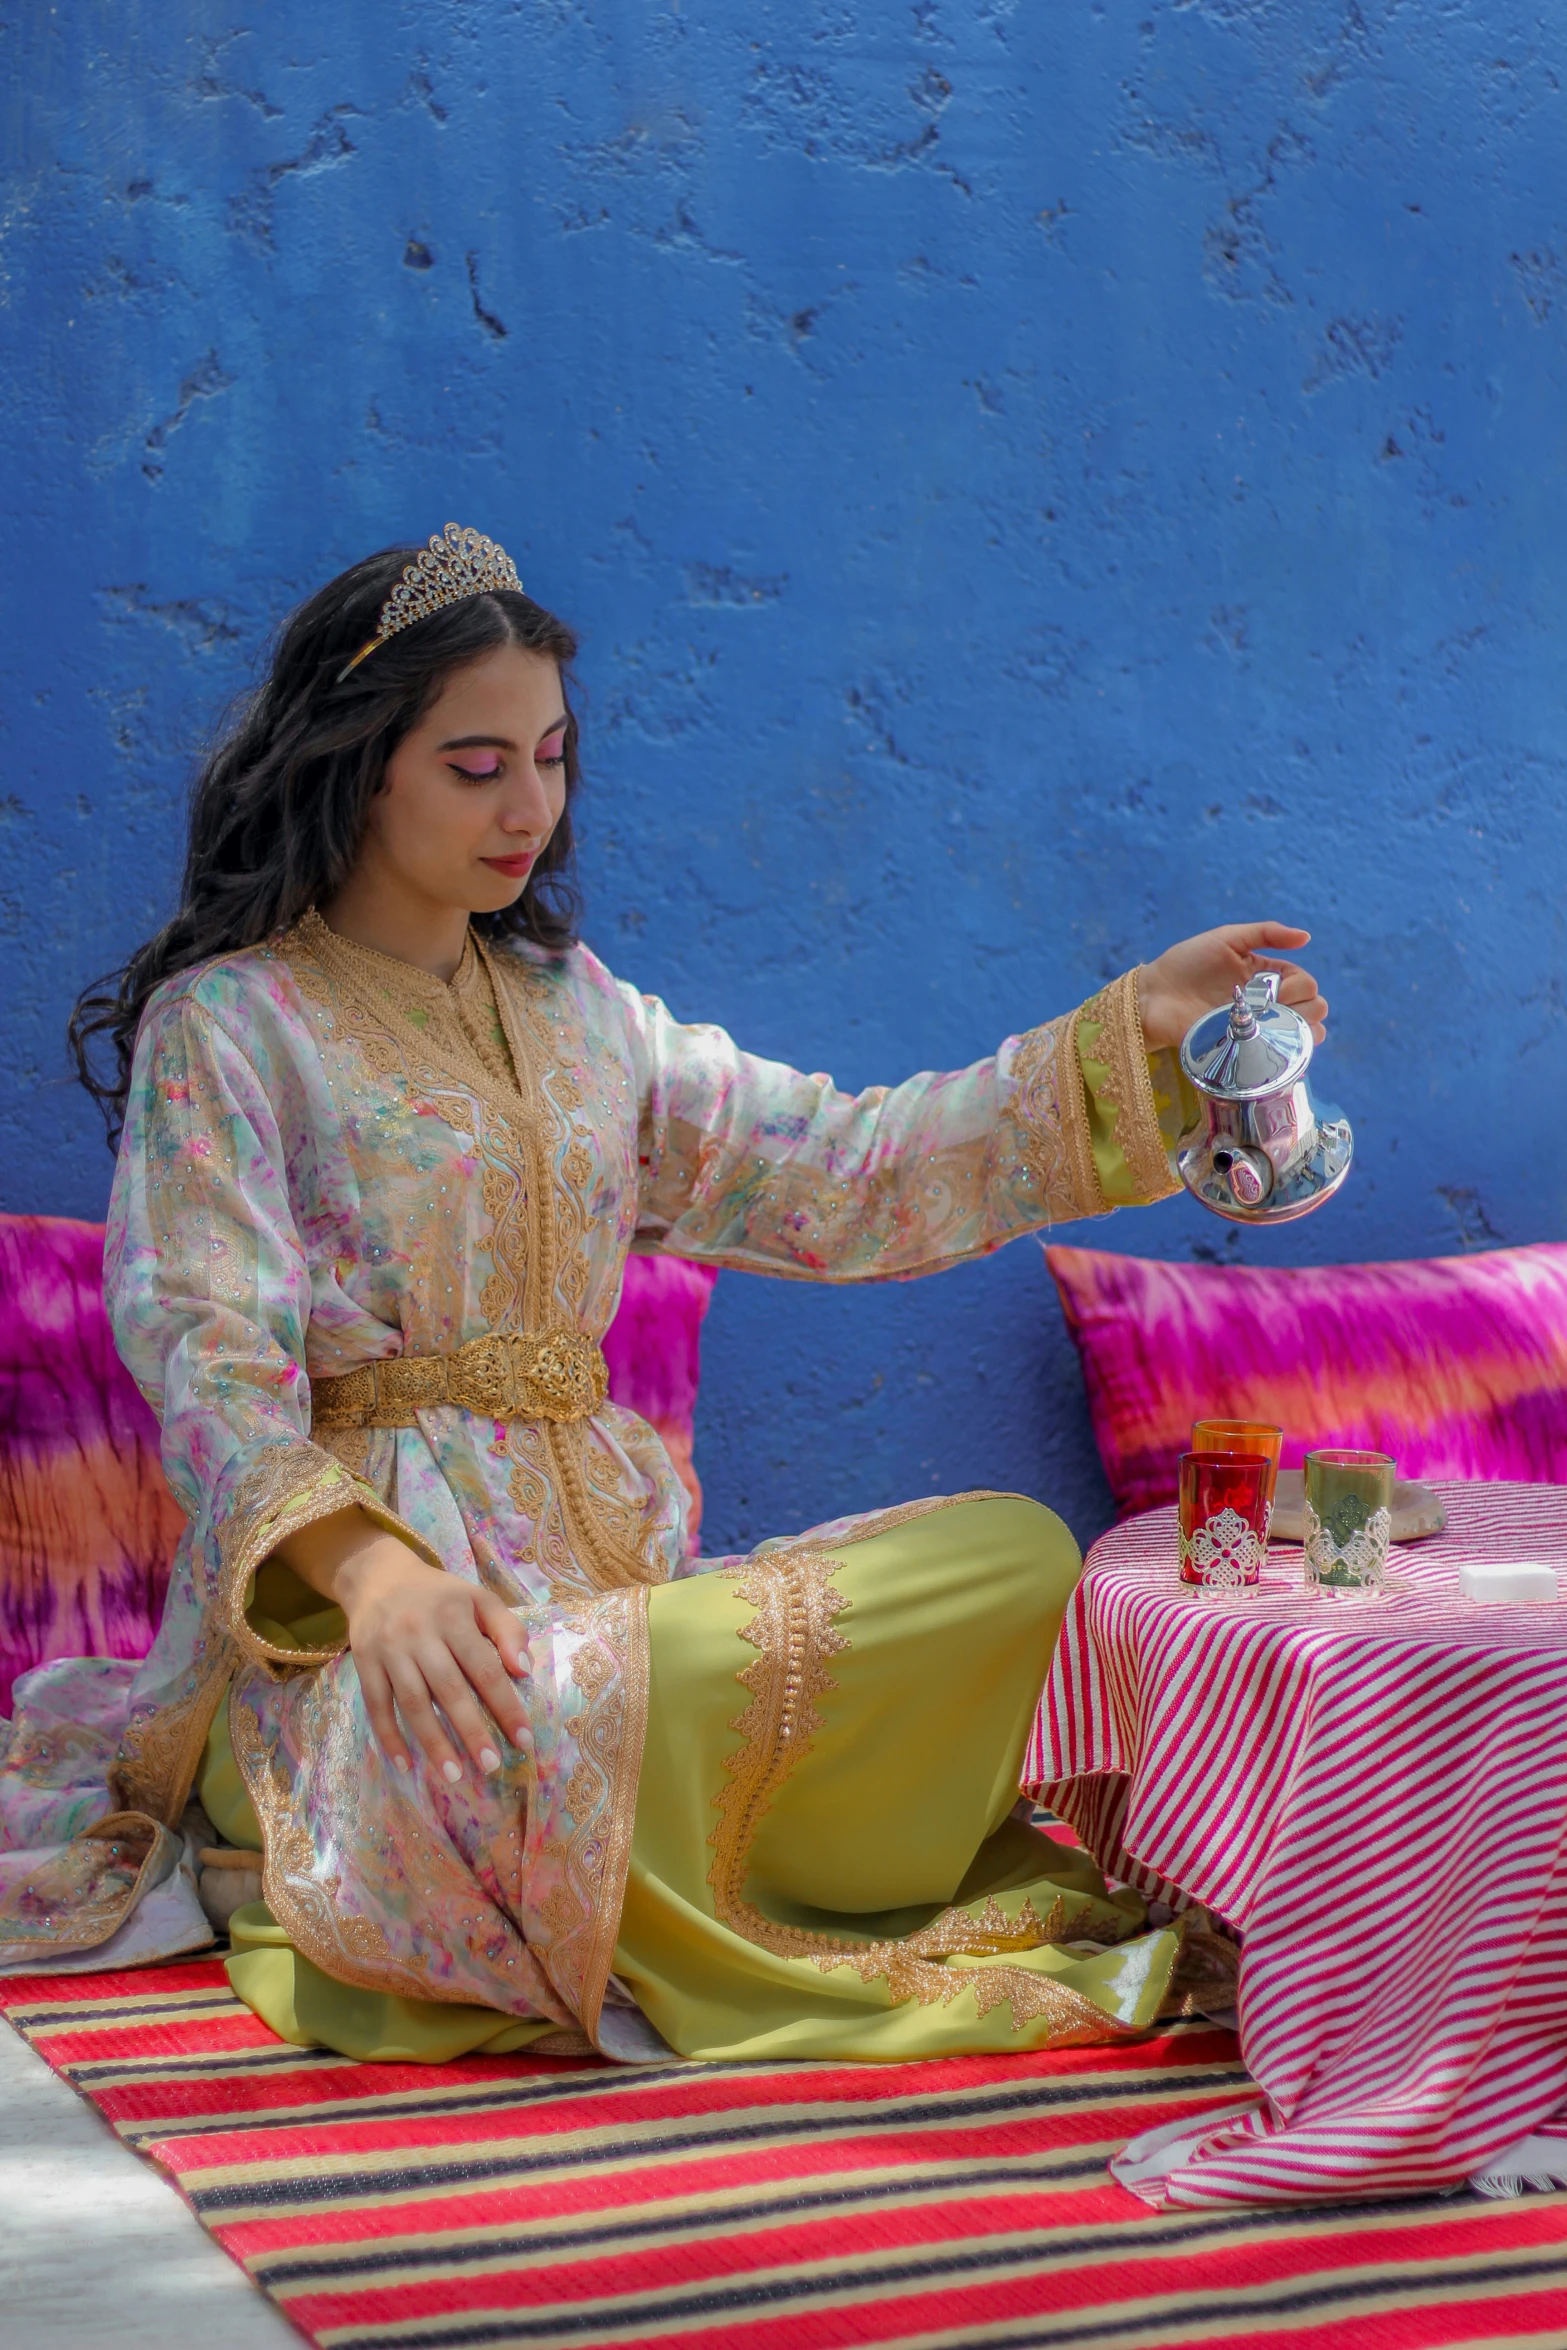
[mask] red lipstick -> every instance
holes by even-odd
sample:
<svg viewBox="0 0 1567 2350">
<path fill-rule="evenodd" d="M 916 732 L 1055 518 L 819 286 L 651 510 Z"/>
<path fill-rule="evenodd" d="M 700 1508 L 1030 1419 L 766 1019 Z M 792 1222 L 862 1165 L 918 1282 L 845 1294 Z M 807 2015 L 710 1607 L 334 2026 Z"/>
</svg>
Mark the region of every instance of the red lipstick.
<svg viewBox="0 0 1567 2350">
<path fill-rule="evenodd" d="M 492 869 L 510 878 L 520 878 L 526 876 L 535 861 L 534 852 L 523 852 L 509 857 L 487 857 L 480 860 Z"/>
</svg>

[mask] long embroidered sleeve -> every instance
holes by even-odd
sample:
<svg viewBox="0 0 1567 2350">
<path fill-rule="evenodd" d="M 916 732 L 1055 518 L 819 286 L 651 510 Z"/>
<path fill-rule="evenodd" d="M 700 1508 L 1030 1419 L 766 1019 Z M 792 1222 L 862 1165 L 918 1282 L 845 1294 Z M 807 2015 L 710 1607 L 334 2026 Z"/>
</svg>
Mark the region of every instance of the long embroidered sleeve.
<svg viewBox="0 0 1567 2350">
<path fill-rule="evenodd" d="M 662 1004 L 622 987 L 639 1101 L 640 1236 L 676 1254 L 746 1270 L 836 1283 L 912 1277 L 991 1251 L 1021 1234 L 1127 1202 L 1160 1198 L 1175 1187 L 1137 1013 L 1135 975 L 1127 975 L 1078 1012 L 1007 1040 L 996 1054 L 960 1072 L 919 1076 L 849 1097 L 830 1082 L 742 1052 L 721 1029 L 676 1024 Z"/>
<path fill-rule="evenodd" d="M 309 1437 L 309 1385 L 303 1365 L 312 1298 L 311 1266 L 293 1219 L 279 1111 L 251 1060 L 206 1008 L 186 994 L 153 1010 L 142 1030 L 111 1208 L 104 1281 L 118 1349 L 162 1422 L 164 1474 L 193 1527 L 197 1556 L 217 1555 L 209 1598 L 232 1640 L 251 1657 L 298 1664 L 337 1652 L 342 1636 L 313 1645 L 286 1645 L 255 1627 L 252 1604 L 256 1571 L 289 1533 L 355 1502 L 429 1556 L 428 1547 L 383 1506 L 377 1495 Z"/>
</svg>

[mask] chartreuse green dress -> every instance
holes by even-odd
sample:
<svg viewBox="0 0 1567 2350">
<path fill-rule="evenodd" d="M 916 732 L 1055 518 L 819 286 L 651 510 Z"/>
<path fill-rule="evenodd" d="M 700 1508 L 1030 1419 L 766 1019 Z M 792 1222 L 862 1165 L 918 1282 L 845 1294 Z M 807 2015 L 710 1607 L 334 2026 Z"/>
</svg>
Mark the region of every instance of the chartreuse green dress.
<svg viewBox="0 0 1567 2350">
<path fill-rule="evenodd" d="M 1080 1565 L 1074 1541 L 1053 1514 L 1020 1496 L 985 1496 L 939 1504 L 835 1549 L 761 1554 L 749 1570 L 684 1578 L 650 1593 L 648 1722 L 614 1971 L 669 2046 L 688 2056 L 893 2059 L 1059 2044 L 1149 2028 L 1170 2001 L 1177 1932 L 1148 1930 L 1140 1896 L 1109 1891 L 1088 1855 L 1047 1838 L 1019 1800 L 1019 1768 L 1052 1649 Z M 341 1985 L 310 1964 L 259 1904 L 236 1914 L 229 1971 L 236 1989 L 282 2037 L 357 2057 L 440 2059 L 520 2047 L 548 2030 L 473 2009 L 398 2000 Z M 201 1781 L 203 1805 L 233 1843 L 260 1850 L 259 1829 L 218 1727 Z"/>
</svg>

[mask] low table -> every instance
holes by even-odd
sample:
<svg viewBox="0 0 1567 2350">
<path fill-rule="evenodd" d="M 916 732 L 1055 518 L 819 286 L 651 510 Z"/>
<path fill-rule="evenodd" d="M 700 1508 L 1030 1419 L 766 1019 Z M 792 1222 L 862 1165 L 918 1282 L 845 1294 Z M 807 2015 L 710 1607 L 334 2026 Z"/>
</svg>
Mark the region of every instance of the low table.
<svg viewBox="0 0 1567 2350">
<path fill-rule="evenodd" d="M 1457 1567 L 1468 1560 L 1540 1560 L 1567 1572 L 1567 1487 L 1440 1484 L 1447 1532 L 1392 1554 L 1404 1596 L 1363 1604 L 1306 1595 L 1299 1548 L 1275 1546 L 1262 1595 L 1231 1604 L 1191 1597 L 1178 1581 L 1176 1510 L 1154 1510 L 1116 1528 L 1094 1546 L 1063 1631 L 1031 1744 L 1024 1782 L 1073 1825 L 1107 1871 L 1174 1907 L 1203 1903 L 1242 1938 L 1238 2021 L 1243 2056 L 1262 2097 L 1182 2135 L 1155 2133 L 1117 2158 L 1117 2174 L 1149 2202 L 1189 2207 L 1427 2192 L 1470 2179 L 1493 2193 L 1567 2180 L 1567 2117 L 1558 2135 L 1548 2117 L 1567 2106 L 1567 1605 L 1483 1606 L 1459 1597 Z"/>
</svg>

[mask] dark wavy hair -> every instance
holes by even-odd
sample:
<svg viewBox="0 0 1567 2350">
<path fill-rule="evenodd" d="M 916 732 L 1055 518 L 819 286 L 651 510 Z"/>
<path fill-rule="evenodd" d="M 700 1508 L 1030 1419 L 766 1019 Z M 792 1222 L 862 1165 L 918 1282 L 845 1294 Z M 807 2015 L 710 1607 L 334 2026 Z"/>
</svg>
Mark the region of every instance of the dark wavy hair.
<svg viewBox="0 0 1567 2350">
<path fill-rule="evenodd" d="M 73 1008 L 67 1035 L 81 1081 L 103 1109 L 113 1149 L 122 1124 L 138 1027 L 150 995 L 169 977 L 215 957 L 271 939 L 339 890 L 358 856 L 372 800 L 383 787 L 388 758 L 456 670 L 508 642 L 556 660 L 566 690 L 578 640 L 566 625 L 522 592 L 495 591 L 456 602 L 392 635 L 345 678 L 342 668 L 375 633 L 381 607 L 418 549 L 396 546 L 370 556 L 329 582 L 284 623 L 266 681 L 238 710 L 196 776 L 191 799 L 188 847 L 178 911 L 119 968 L 89 985 Z M 564 810 L 519 899 L 501 912 L 474 915 L 475 926 L 490 936 L 518 936 L 560 952 L 575 941 L 578 910 L 571 804 L 580 778 L 578 724 L 568 696 Z M 112 1047 L 113 1071 L 101 1075 L 93 1063 L 103 1043 Z"/>
</svg>

